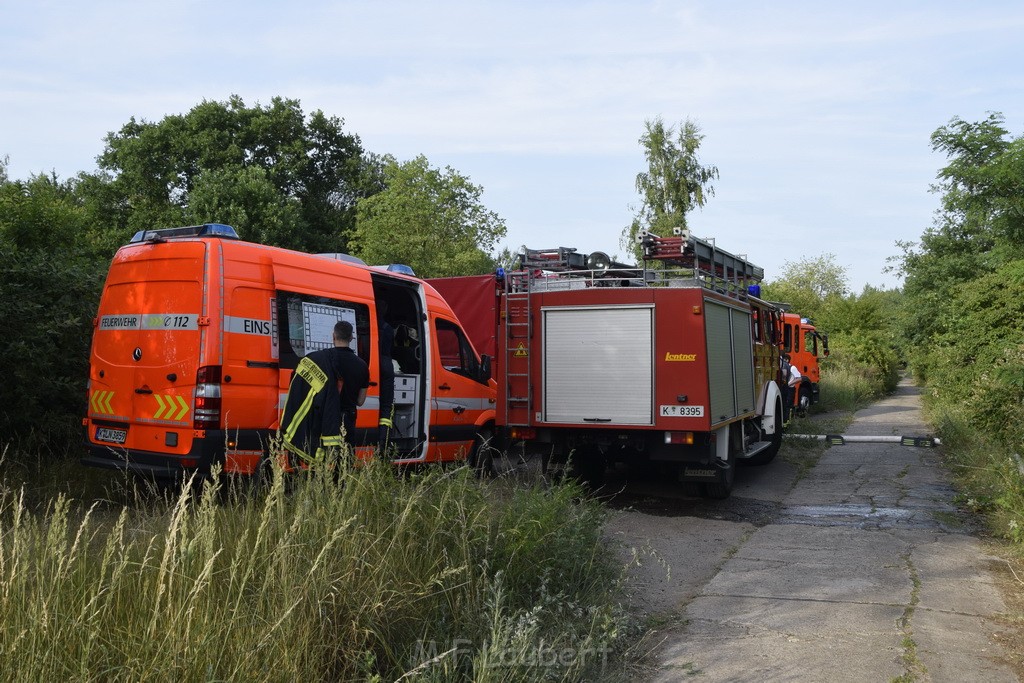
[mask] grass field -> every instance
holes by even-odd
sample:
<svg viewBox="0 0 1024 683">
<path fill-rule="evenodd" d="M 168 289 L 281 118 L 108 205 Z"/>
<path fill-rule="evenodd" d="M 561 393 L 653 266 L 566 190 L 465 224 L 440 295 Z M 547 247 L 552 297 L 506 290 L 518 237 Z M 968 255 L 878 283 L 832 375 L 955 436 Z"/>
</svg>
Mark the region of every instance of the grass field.
<svg viewBox="0 0 1024 683">
<path fill-rule="evenodd" d="M 479 481 L 468 469 L 397 472 L 392 466 L 373 462 L 333 475 L 274 476 L 271 484 L 258 491 L 211 486 L 164 499 L 149 493 L 115 493 L 133 501 L 126 507 L 110 500 L 86 506 L 62 493 L 37 506 L 28 504 L 25 489 L 6 479 L 0 487 L 0 648 L 6 680 L 405 680 L 410 681 L 573 680 L 600 678 L 621 642 L 627 618 L 615 603 L 619 571 L 601 536 L 604 509 L 574 486 Z"/>
</svg>

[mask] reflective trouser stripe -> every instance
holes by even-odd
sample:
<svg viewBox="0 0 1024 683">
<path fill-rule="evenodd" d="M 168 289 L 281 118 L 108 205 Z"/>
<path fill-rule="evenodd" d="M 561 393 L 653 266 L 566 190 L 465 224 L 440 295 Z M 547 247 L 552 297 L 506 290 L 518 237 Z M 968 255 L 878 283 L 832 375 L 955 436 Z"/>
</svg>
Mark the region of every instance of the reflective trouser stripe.
<svg viewBox="0 0 1024 683">
<path fill-rule="evenodd" d="M 286 440 L 291 442 L 300 424 L 308 413 L 314 399 L 316 392 L 311 388 L 306 397 L 296 412 L 286 430 L 285 435 Z"/>
</svg>

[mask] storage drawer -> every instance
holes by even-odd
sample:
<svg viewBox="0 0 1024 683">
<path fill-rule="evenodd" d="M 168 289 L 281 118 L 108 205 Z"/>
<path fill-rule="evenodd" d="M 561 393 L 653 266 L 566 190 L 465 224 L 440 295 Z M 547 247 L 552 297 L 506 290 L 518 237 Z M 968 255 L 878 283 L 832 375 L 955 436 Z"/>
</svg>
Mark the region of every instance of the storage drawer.
<svg viewBox="0 0 1024 683">
<path fill-rule="evenodd" d="M 394 405 L 411 405 L 415 403 L 415 391 L 407 390 L 396 390 L 394 397 Z"/>
<path fill-rule="evenodd" d="M 418 376 L 414 375 L 396 375 L 394 379 L 396 393 L 400 391 L 416 391 Z"/>
</svg>

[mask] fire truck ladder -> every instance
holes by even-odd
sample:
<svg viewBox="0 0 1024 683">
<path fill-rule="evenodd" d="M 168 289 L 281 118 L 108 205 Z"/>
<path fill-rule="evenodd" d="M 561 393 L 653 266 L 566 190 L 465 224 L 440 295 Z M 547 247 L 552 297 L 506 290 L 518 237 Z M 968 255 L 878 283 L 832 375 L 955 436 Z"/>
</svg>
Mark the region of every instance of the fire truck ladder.
<svg viewBox="0 0 1024 683">
<path fill-rule="evenodd" d="M 745 298 L 750 285 L 760 283 L 764 277 L 764 270 L 748 261 L 745 256 L 738 256 L 717 248 L 713 240 L 705 240 L 692 236 L 687 229 L 673 227 L 673 236 L 661 237 L 643 230 L 637 238 L 642 248 L 645 271 L 649 261 L 660 261 L 670 267 L 692 269 L 695 277 L 703 281 L 704 285 L 739 298 Z"/>
<path fill-rule="evenodd" d="M 532 272 L 522 269 L 506 273 L 505 282 L 505 294 L 502 298 L 503 305 L 501 313 L 505 323 L 504 358 L 506 414 L 506 424 L 510 426 L 528 426 L 533 407 L 532 402 L 532 387 L 531 364 L 528 350 L 533 334 L 533 318 L 531 307 Z"/>
</svg>

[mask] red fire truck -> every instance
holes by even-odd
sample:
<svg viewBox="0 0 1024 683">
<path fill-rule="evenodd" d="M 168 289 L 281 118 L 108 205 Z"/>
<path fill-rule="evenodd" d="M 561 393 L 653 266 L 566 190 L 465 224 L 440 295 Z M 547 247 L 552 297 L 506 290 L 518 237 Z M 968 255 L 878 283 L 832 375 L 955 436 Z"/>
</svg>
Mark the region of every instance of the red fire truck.
<svg viewBox="0 0 1024 683">
<path fill-rule="evenodd" d="M 680 229 L 673 236 L 640 235 L 644 263 L 636 267 L 614 262 L 603 253 L 581 254 L 570 248 L 523 251 L 517 270 L 490 275 L 429 280 L 464 323 L 478 351 L 494 357 L 493 369 L 498 386 L 497 428 L 509 440 L 547 454 L 554 462 L 570 460 L 589 480 L 599 480 L 609 461 L 652 462 L 672 467 L 681 481 L 699 484 L 705 496 L 723 498 L 731 493 L 737 463 L 767 464 L 776 456 L 782 441 L 782 398 L 778 338 L 781 310 L 757 297 L 764 270 Z"/>
</svg>

